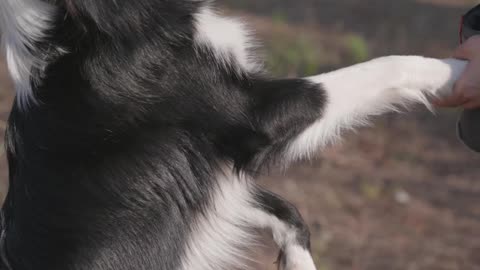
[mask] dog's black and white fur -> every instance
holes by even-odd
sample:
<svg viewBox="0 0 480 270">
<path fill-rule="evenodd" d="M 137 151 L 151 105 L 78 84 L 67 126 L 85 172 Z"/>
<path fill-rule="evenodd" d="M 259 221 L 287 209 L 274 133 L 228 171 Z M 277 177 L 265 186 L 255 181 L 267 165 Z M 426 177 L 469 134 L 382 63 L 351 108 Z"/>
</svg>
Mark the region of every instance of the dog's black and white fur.
<svg viewBox="0 0 480 270">
<path fill-rule="evenodd" d="M 285 166 L 293 161 L 304 158 L 339 138 L 342 131 L 365 123 L 369 117 L 415 103 L 428 104 L 428 97 L 448 93 L 466 63 L 454 60 L 440 60 L 411 56 L 386 57 L 330 73 L 303 79 L 272 79 L 265 75 L 249 41 L 250 32 L 238 20 L 225 18 L 215 12 L 208 0 L 1 0 L 0 19 L 5 54 L 17 94 L 7 131 L 7 143 L 10 173 L 10 189 L 2 213 L 1 270 L 125 270 L 130 269 L 167 270 L 200 270 L 245 269 L 245 252 L 254 240 L 254 228 L 269 229 L 281 251 L 278 268 L 286 270 L 314 270 L 315 266 L 309 252 L 309 231 L 294 206 L 275 195 L 255 185 L 254 177 L 271 166 Z"/>
</svg>

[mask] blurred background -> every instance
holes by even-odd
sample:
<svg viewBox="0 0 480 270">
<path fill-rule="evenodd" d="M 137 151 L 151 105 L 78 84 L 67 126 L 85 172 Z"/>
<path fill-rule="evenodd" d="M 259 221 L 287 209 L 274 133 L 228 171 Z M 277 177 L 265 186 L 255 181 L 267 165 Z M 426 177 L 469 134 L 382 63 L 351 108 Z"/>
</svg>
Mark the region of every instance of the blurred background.
<svg viewBox="0 0 480 270">
<path fill-rule="evenodd" d="M 372 127 L 362 129 L 357 133 L 347 135 L 343 143 L 326 149 L 313 161 L 297 165 L 285 174 L 281 173 L 262 179 L 261 184 L 278 193 L 297 205 L 311 227 L 313 254 L 319 270 L 475 270 L 480 268 L 480 154 L 473 154 L 457 140 L 455 128 L 458 110 L 441 110 L 435 116 L 420 107 L 415 113 L 404 115 L 390 115 L 377 119 Z M 280 76 L 302 76 L 324 72 L 380 56 L 394 54 L 417 54 L 435 57 L 448 57 L 458 42 L 458 30 L 461 15 L 480 1 L 456 0 L 217 0 L 225 14 L 241 17 L 250 25 L 259 41 L 266 65 L 273 74 Z M 13 94 L 3 63 L 0 68 L 0 156 L 0 197 L 6 194 L 7 170 L 3 148 L 3 133 Z M 275 269 L 273 255 L 271 251 L 258 256 L 260 270 Z"/>
</svg>

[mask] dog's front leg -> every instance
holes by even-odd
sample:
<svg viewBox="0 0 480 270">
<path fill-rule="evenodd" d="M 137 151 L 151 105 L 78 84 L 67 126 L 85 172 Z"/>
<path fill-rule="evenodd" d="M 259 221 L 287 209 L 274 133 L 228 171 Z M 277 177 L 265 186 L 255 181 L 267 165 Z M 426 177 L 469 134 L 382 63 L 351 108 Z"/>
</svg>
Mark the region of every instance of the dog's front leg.
<svg viewBox="0 0 480 270">
<path fill-rule="evenodd" d="M 418 103 L 422 103 L 430 107 L 429 98 L 447 95 L 451 92 L 454 84 L 466 66 L 466 62 L 452 59 L 441 60 L 414 56 L 392 56 L 381 58 L 329 73 L 313 77 L 307 79 L 320 85 L 325 94 L 327 100 L 322 112 L 321 117 L 300 134 L 294 141 L 289 144 L 287 151 L 287 158 L 293 160 L 307 156 L 318 149 L 337 140 L 341 134 L 342 130 L 350 129 L 368 122 L 369 117 L 392 111 Z"/>
</svg>

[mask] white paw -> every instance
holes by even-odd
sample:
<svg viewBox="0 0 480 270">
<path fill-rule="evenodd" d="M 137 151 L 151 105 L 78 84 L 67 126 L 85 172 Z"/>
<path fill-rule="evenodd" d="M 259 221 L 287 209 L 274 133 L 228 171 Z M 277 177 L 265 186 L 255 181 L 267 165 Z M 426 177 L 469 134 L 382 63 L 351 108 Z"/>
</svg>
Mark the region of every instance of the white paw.
<svg viewBox="0 0 480 270">
<path fill-rule="evenodd" d="M 279 263 L 279 270 L 316 270 L 316 268 L 312 258 L 310 252 L 301 247 L 297 246 L 292 246 L 294 247 L 289 247 L 285 250 L 284 257 Z"/>
<path fill-rule="evenodd" d="M 438 97 L 443 97 L 448 96 L 452 94 L 454 85 L 466 68 L 467 62 L 465 61 L 454 59 L 445 59 L 440 61 L 439 59 L 440 65 L 435 68 L 432 67 L 431 77 L 425 79 L 428 79 L 435 83 L 438 83 L 438 87 L 439 86 L 433 94 Z"/>
</svg>

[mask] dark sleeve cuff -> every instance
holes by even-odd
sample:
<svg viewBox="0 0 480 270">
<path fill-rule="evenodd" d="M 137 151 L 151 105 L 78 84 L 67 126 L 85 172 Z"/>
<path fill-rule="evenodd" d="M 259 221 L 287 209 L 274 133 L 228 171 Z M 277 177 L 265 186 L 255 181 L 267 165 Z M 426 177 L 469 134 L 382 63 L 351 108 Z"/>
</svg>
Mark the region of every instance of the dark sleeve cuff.
<svg viewBox="0 0 480 270">
<path fill-rule="evenodd" d="M 464 143 L 467 146 L 474 151 L 480 152 L 480 108 L 475 110 L 465 110 L 460 117 L 458 125 L 458 131 L 459 137 Z"/>
</svg>

